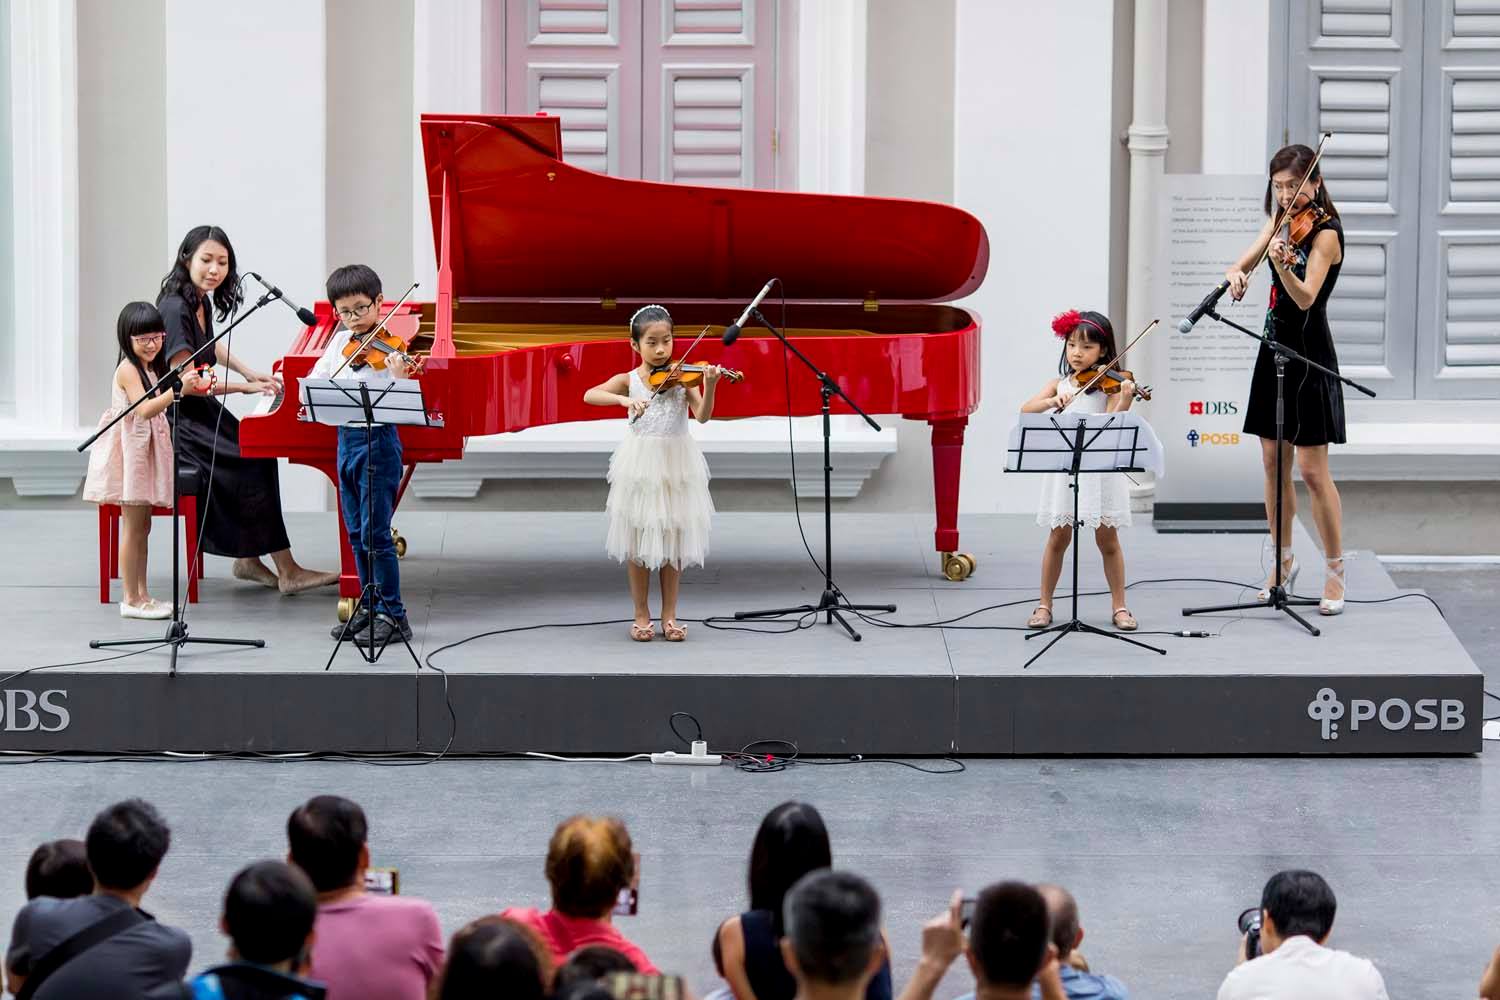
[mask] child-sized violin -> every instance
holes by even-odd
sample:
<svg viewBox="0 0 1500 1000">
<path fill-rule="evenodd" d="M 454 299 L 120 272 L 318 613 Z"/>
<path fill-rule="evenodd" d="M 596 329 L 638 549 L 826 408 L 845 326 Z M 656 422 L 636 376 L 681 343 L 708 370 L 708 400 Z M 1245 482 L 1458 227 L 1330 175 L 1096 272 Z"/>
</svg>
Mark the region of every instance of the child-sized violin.
<svg viewBox="0 0 1500 1000">
<path fill-rule="evenodd" d="M 378 325 L 366 334 L 358 335 L 352 334 L 342 350 L 343 361 L 336 372 L 335 376 L 346 367 L 358 368 L 367 364 L 376 369 L 384 369 L 388 359 L 395 357 L 407 366 L 409 375 L 417 374 L 424 360 L 407 354 L 409 339 L 385 330 L 386 325 L 419 284 L 414 281 L 403 295 L 392 305 Z"/>
<path fill-rule="evenodd" d="M 683 363 L 677 364 L 671 363 L 654 367 L 648 377 L 648 386 L 657 392 L 680 386 L 687 388 L 697 387 L 702 384 L 707 365 Z M 743 373 L 727 368 L 720 368 L 721 376 L 731 382 L 738 382 L 744 379 Z"/>
<path fill-rule="evenodd" d="M 1128 381 L 1134 383 L 1134 399 L 1151 400 L 1151 386 L 1138 383 L 1133 373 L 1128 370 L 1113 368 L 1107 365 L 1097 365 L 1092 368 L 1079 372 L 1075 372 L 1071 377 L 1074 386 L 1080 389 L 1096 389 L 1108 395 L 1118 394 L 1123 389 L 1123 382 Z"/>
</svg>

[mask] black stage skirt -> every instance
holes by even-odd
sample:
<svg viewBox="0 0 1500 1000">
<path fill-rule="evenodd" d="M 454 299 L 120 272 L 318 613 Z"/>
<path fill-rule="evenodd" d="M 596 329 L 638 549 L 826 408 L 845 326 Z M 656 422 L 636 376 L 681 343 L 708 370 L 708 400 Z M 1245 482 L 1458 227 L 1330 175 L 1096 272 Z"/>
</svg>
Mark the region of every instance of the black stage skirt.
<svg viewBox="0 0 1500 1000">
<path fill-rule="evenodd" d="M 234 558 L 254 557 L 290 548 L 280 504 L 278 466 L 275 459 L 248 459 L 240 456 L 239 420 L 215 399 L 189 396 L 180 400 L 180 414 L 175 426 L 176 442 L 182 469 L 196 471 L 198 509 L 203 552 Z"/>
</svg>

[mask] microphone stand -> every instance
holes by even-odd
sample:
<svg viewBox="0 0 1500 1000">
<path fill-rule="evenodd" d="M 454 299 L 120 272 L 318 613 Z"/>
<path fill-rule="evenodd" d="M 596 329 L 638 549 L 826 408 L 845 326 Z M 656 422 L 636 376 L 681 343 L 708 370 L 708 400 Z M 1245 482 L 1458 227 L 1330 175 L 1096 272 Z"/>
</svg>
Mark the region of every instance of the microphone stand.
<svg viewBox="0 0 1500 1000">
<path fill-rule="evenodd" d="M 825 530 L 825 556 L 824 561 L 825 587 L 818 604 L 753 611 L 741 611 L 734 614 L 736 621 L 792 615 L 825 613 L 827 625 L 837 621 L 853 641 L 861 641 L 862 635 L 853 628 L 841 612 L 873 611 L 888 613 L 898 610 L 895 605 L 853 605 L 834 583 L 832 569 L 831 475 L 831 398 L 836 394 L 875 431 L 881 431 L 881 427 L 845 393 L 831 376 L 824 372 L 804 354 L 756 308 L 751 309 L 754 318 L 768 330 L 815 375 L 820 385 L 824 468 L 823 498 Z M 795 463 L 795 451 L 791 457 Z"/>
<path fill-rule="evenodd" d="M 179 647 L 189 643 L 264 648 L 264 639 L 239 639 L 190 636 L 184 617 L 184 603 L 180 598 L 180 545 L 177 524 L 180 514 L 179 486 L 180 460 L 178 441 L 179 402 L 174 400 L 172 425 L 172 614 L 164 639 L 90 640 L 89 647 L 95 649 L 164 643 L 170 647 L 169 676 L 176 676 Z M 158 381 L 157 386 L 169 385 L 201 355 L 231 333 L 234 328 L 260 308 L 280 296 L 268 291 L 225 329 L 206 342 L 180 364 L 170 370 Z M 130 414 L 151 395 L 148 391 L 116 417 L 76 447 L 82 453 L 101 436 Z M 184 531 L 198 531 L 198 525 L 184 525 Z M 207 509 L 199 512 L 199 518 L 207 516 Z"/>
<path fill-rule="evenodd" d="M 1282 537 L 1283 491 L 1284 390 L 1285 368 L 1289 360 L 1300 361 L 1312 369 L 1337 380 L 1372 398 L 1377 395 L 1374 391 L 1334 370 L 1312 361 L 1296 351 L 1268 337 L 1256 333 L 1221 316 L 1213 306 L 1203 314 L 1260 342 L 1273 351 L 1276 376 L 1276 402 L 1275 406 L 1276 446 L 1275 476 L 1276 483 L 1275 520 L 1274 526 L 1275 566 L 1272 586 L 1267 601 L 1182 609 L 1183 616 L 1261 608 L 1271 608 L 1285 613 L 1314 636 L 1321 634 L 1319 629 L 1294 611 L 1294 607 L 1319 605 L 1316 599 L 1295 597 L 1283 586 Z"/>
</svg>

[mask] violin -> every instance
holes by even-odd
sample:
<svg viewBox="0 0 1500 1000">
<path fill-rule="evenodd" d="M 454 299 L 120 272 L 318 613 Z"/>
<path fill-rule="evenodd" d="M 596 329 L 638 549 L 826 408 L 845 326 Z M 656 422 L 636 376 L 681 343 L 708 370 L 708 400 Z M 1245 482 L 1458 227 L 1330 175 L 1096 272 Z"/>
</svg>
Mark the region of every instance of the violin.
<svg viewBox="0 0 1500 1000">
<path fill-rule="evenodd" d="M 1282 259 L 1283 267 L 1292 267 L 1296 262 L 1295 248 L 1305 245 L 1317 227 L 1329 221 L 1332 217 L 1323 208 L 1314 202 L 1309 201 L 1307 205 L 1291 214 L 1288 218 L 1283 229 L 1288 252 Z"/>
<path fill-rule="evenodd" d="M 706 365 L 684 363 L 680 364 L 669 364 L 652 367 L 647 380 L 649 387 L 658 392 L 677 387 L 693 388 L 702 385 Z M 727 368 L 721 368 L 721 375 L 731 382 L 738 382 L 744 379 L 743 373 Z"/>
<path fill-rule="evenodd" d="M 395 358 L 407 367 L 409 376 L 417 374 L 425 359 L 407 354 L 405 350 L 409 345 L 408 340 L 393 332 L 383 331 L 371 337 L 352 336 L 341 352 L 352 367 L 357 368 L 367 364 L 376 369 L 385 369 L 388 359 Z"/>
<path fill-rule="evenodd" d="M 1123 382 L 1128 381 L 1134 383 L 1134 398 L 1149 401 L 1151 397 L 1151 387 L 1137 382 L 1133 373 L 1128 370 L 1116 369 L 1102 364 L 1071 375 L 1071 381 L 1075 387 L 1083 390 L 1086 384 L 1089 390 L 1097 389 L 1108 395 L 1118 394 L 1123 389 Z"/>
</svg>

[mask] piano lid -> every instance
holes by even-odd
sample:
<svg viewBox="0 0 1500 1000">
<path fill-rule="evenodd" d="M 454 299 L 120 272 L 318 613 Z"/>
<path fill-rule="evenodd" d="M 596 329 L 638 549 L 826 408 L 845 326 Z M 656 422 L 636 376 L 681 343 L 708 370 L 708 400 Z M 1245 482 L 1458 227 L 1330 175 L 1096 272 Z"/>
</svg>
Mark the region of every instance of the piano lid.
<svg viewBox="0 0 1500 1000">
<path fill-rule="evenodd" d="M 452 293 L 461 298 L 671 301 L 750 298 L 772 275 L 783 278 L 791 299 L 809 301 L 947 302 L 978 288 L 987 270 L 989 251 L 985 229 L 975 217 L 950 205 L 906 200 L 668 184 L 614 178 L 562 163 L 559 119 L 547 116 L 422 115 L 421 126 L 435 244 L 441 257 L 445 172 L 452 198 Z"/>
</svg>

